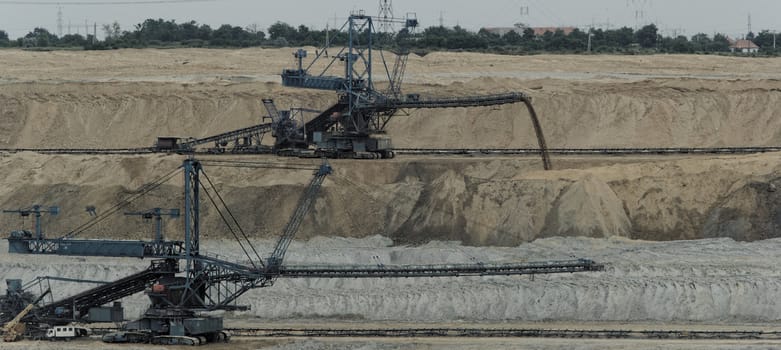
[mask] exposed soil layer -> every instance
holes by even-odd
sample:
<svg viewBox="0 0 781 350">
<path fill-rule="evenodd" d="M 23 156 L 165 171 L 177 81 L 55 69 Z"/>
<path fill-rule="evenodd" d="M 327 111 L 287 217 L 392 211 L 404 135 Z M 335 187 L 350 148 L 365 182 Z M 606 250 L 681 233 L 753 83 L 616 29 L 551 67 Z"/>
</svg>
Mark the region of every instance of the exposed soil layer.
<svg viewBox="0 0 781 350">
<path fill-rule="evenodd" d="M 666 240 L 725 237 L 748 241 L 778 236 L 778 154 L 754 156 L 615 159 L 553 159 L 554 171 L 544 173 L 535 158 L 446 158 L 404 157 L 391 161 L 334 161 L 337 174 L 327 182 L 299 237 L 326 235 L 361 237 L 382 233 L 400 243 L 424 243 L 431 240 L 458 240 L 471 245 L 511 245 L 551 236 L 627 237 L 650 240 Z M 438 96 L 457 96 L 517 90 L 532 94 L 550 147 L 688 147 L 777 145 L 780 137 L 781 60 L 698 56 L 504 56 L 455 53 L 438 53 L 410 58 L 405 91 Z M 337 98 L 334 93 L 281 87 L 277 73 L 292 64 L 291 49 L 189 50 L 124 50 L 105 52 L 35 52 L 0 50 L 4 65 L 0 69 L 0 147 L 103 148 L 152 146 L 157 136 L 206 136 L 259 123 L 264 115 L 260 99 L 273 96 L 280 107 L 301 106 L 324 109 Z M 28 153 L 2 156 L 0 174 L 8 184 L 0 190 L 0 206 L 13 209 L 35 203 L 61 206 L 65 215 L 45 221 L 49 232 L 64 233 L 89 219 L 83 209 L 90 204 L 103 211 L 140 187 L 179 165 L 182 159 L 175 156 L 45 156 Z M 422 110 L 400 113 L 388 126 L 396 147 L 476 148 L 533 147 L 537 145 L 526 108 L 520 104 L 495 108 Z M 281 231 L 311 174 L 307 170 L 208 168 L 240 223 L 254 237 L 272 237 Z M 84 232 L 84 236 L 147 237 L 151 227 L 119 214 Z M 179 177 L 134 204 L 128 210 L 180 206 Z M 204 208 L 204 232 L 207 237 L 226 237 L 215 210 Z M 314 160 L 260 158 L 262 163 L 318 165 Z M 18 218 L 7 217 L 0 226 L 6 230 L 22 224 Z M 169 232 L 179 232 L 176 220 L 167 223 Z"/>
<path fill-rule="evenodd" d="M 667 240 L 724 237 L 750 241 L 778 237 L 781 165 L 777 153 L 751 156 L 729 156 L 671 160 L 617 161 L 596 159 L 562 160 L 565 170 L 542 171 L 537 158 L 400 158 L 390 161 L 331 161 L 336 173 L 328 177 L 319 196 L 296 237 L 306 239 L 317 236 L 365 237 L 378 234 L 393 238 L 398 243 L 420 244 L 433 240 L 458 240 L 470 245 L 495 245 L 510 246 L 542 237 L 563 236 L 611 237 L 616 236 L 647 240 Z M 184 158 L 180 156 L 54 156 L 24 153 L 0 156 L 0 175 L 10 186 L 0 188 L 0 207 L 14 208 L 35 203 L 61 206 L 63 215 L 43 218 L 44 228 L 53 236 L 64 234 L 93 219 L 83 208 L 94 205 L 100 214 L 126 199 L 134 197 L 157 178 L 176 170 Z M 320 161 L 266 157 L 204 157 L 204 169 L 245 231 L 254 238 L 277 237 L 283 228 Z M 155 207 L 180 208 L 183 197 L 181 174 L 82 233 L 84 237 L 152 238 L 152 224 L 135 217 L 121 215 L 123 211 L 140 211 Z M 202 232 L 206 238 L 223 238 L 231 236 L 214 208 L 204 196 L 202 208 Z M 0 225 L 6 231 L 24 225 L 30 230 L 32 223 L 7 214 Z M 172 237 L 182 232 L 181 220 L 165 220 Z M 242 167 L 226 167 L 221 161 L 237 161 Z M 293 165 L 305 170 L 282 169 Z"/>
</svg>

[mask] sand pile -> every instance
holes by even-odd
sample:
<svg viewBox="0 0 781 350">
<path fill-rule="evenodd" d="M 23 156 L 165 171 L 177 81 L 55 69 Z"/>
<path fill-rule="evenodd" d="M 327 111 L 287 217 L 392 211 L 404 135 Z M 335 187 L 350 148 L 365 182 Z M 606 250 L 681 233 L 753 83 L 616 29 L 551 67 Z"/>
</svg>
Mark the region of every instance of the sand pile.
<svg viewBox="0 0 781 350">
<path fill-rule="evenodd" d="M 606 183 L 600 181 L 592 176 L 588 176 L 572 184 L 562 192 L 560 196 L 553 204 L 551 212 L 547 215 L 546 230 L 545 235 L 552 236 L 577 236 L 584 235 L 594 237 L 619 236 L 628 237 L 631 232 L 631 221 L 624 210 L 623 203 Z"/>
</svg>

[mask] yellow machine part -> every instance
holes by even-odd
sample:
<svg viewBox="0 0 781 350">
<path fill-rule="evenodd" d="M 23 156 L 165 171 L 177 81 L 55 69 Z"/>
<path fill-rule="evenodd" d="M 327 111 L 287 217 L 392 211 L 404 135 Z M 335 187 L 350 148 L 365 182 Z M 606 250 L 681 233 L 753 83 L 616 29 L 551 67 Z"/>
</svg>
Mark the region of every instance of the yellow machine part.
<svg viewBox="0 0 781 350">
<path fill-rule="evenodd" d="M 3 337 L 4 342 L 13 342 L 17 341 L 21 339 L 26 330 L 26 325 L 20 322 L 6 328 L 5 333 Z"/>
</svg>

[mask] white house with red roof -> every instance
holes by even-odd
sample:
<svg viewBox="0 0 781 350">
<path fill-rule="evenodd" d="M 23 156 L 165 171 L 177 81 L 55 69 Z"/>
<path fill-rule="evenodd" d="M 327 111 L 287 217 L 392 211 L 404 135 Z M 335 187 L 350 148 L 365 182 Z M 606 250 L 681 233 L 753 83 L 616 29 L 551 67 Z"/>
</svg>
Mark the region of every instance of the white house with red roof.
<svg viewBox="0 0 781 350">
<path fill-rule="evenodd" d="M 731 41 L 730 48 L 731 52 L 736 53 L 754 53 L 758 52 L 759 48 L 755 43 L 750 40 L 746 39 L 741 39 L 739 40 Z"/>
</svg>

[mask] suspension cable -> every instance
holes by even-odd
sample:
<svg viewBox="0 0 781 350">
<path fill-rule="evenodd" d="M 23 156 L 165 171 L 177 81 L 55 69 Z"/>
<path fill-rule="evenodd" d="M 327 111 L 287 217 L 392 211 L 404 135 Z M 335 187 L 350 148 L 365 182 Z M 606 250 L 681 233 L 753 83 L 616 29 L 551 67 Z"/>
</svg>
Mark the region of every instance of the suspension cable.
<svg viewBox="0 0 781 350">
<path fill-rule="evenodd" d="M 262 259 L 237 220 L 231 211 L 207 174 L 201 168 L 201 172 L 204 176 L 216 195 L 222 205 L 238 229 L 257 258 L 261 266 L 265 267 Z M 248 257 L 253 266 L 257 269 L 257 267 L 253 262 L 252 258 L 244 247 L 239 237 L 235 233 L 230 224 L 225 217 L 222 212 L 218 207 L 210 193 L 202 183 L 202 186 L 207 194 L 207 195 L 228 227 L 231 232 L 237 240 L 242 249 Z"/>
<path fill-rule="evenodd" d="M 245 254 L 248 258 L 253 267 L 253 268 L 257 269 L 257 267 L 252 259 L 251 255 L 248 252 L 244 246 L 236 233 L 224 215 L 214 199 L 209 192 L 205 186 L 202 183 L 201 186 L 204 191 L 212 204 L 228 228 L 228 229 L 237 241 L 240 247 Z"/>
<path fill-rule="evenodd" d="M 143 196 L 167 182 L 177 173 L 181 166 L 179 166 L 171 171 L 160 177 L 159 177 L 149 184 L 144 184 L 134 191 L 135 193 L 117 203 L 106 211 L 95 217 L 91 220 L 81 225 L 70 231 L 65 235 L 60 238 L 61 239 L 71 238 L 82 233 L 86 230 L 103 221 L 112 215 L 126 207 L 134 201 Z"/>
</svg>

